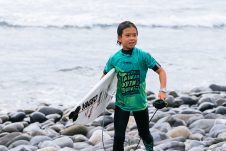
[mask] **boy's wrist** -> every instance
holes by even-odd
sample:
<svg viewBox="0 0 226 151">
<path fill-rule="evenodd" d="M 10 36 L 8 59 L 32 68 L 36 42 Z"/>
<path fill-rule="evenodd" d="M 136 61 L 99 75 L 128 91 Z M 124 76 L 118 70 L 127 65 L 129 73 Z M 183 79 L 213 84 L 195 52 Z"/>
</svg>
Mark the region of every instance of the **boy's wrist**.
<svg viewBox="0 0 226 151">
<path fill-rule="evenodd" d="M 159 92 L 163 92 L 166 93 L 167 92 L 166 88 L 161 88 L 160 87 Z"/>
</svg>

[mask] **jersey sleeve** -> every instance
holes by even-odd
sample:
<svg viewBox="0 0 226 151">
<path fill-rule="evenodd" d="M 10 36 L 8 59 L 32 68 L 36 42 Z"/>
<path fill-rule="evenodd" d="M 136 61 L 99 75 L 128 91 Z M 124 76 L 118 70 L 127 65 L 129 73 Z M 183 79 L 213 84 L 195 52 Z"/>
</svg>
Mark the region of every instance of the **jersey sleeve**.
<svg viewBox="0 0 226 151">
<path fill-rule="evenodd" d="M 145 60 L 146 64 L 149 69 L 153 69 L 154 71 L 158 70 L 161 66 L 160 65 L 150 54 L 146 52 L 145 55 Z"/>
<path fill-rule="evenodd" d="M 113 68 L 114 68 L 113 64 L 112 63 L 112 57 L 110 57 L 106 64 L 104 68 L 104 74 L 106 74 Z"/>
</svg>

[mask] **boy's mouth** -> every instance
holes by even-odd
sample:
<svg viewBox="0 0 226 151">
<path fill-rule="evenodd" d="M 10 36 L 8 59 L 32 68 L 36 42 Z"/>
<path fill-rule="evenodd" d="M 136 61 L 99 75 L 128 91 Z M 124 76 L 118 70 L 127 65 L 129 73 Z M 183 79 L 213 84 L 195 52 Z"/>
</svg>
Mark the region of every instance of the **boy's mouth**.
<svg viewBox="0 0 226 151">
<path fill-rule="evenodd" d="M 129 42 L 129 45 L 134 45 L 136 43 L 134 42 Z"/>
</svg>

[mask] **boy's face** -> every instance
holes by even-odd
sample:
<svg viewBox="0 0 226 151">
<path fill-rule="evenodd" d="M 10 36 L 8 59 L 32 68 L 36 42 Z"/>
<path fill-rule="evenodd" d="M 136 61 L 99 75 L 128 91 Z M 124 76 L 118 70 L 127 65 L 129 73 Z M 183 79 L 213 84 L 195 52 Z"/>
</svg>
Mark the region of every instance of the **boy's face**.
<svg viewBox="0 0 226 151">
<path fill-rule="evenodd" d="M 134 48 L 137 42 L 137 30 L 133 27 L 128 27 L 130 28 L 125 28 L 122 33 L 122 36 L 118 36 L 118 41 L 122 43 L 121 44 L 124 50 L 128 50 Z"/>
</svg>

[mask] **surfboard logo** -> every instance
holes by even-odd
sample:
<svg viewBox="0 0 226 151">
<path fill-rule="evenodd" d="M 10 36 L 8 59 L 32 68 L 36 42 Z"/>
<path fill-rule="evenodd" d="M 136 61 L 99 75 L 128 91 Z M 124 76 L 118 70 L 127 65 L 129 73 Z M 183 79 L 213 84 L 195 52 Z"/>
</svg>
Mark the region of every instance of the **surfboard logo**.
<svg viewBox="0 0 226 151">
<path fill-rule="evenodd" d="M 76 121 L 78 117 L 78 115 L 80 111 L 81 107 L 79 106 L 74 110 L 76 111 L 72 111 L 69 115 L 69 119 L 73 119 L 73 121 Z"/>
</svg>

